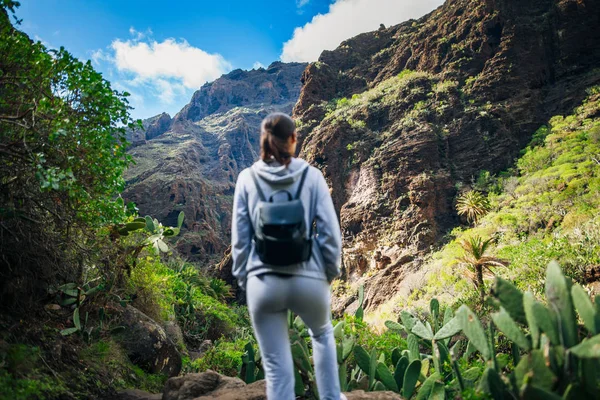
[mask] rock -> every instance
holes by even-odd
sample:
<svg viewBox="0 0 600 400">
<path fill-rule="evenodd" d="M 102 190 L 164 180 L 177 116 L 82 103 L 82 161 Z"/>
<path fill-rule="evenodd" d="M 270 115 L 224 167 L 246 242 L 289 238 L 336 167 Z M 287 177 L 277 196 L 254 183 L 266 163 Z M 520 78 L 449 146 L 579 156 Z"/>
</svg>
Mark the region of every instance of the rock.
<svg viewBox="0 0 600 400">
<path fill-rule="evenodd" d="M 398 292 L 405 274 L 419 269 L 423 259 L 448 231 L 459 223 L 454 204 L 458 182 L 469 182 L 483 170 L 497 173 L 511 166 L 534 132 L 553 115 L 569 113 L 586 95 L 586 89 L 600 81 L 600 32 L 597 28 L 600 2 L 568 0 L 481 0 L 475 8 L 470 0 L 449 1 L 420 19 L 362 34 L 345 41 L 335 50 L 323 52 L 318 61 L 307 66 L 302 78 L 304 85 L 294 110 L 301 147 L 300 156 L 321 170 L 331 187 L 334 204 L 339 214 L 344 239 L 343 260 L 349 280 L 359 281 L 367 271 L 375 273 L 364 303 L 369 311 Z M 406 263 L 395 263 L 404 253 L 415 257 L 408 272 Z M 391 259 L 380 259 L 370 269 L 366 268 L 378 250 Z"/>
<path fill-rule="evenodd" d="M 162 400 L 206 400 L 210 399 L 229 400 L 266 400 L 266 382 L 263 380 L 247 385 L 238 378 L 232 378 L 223 376 L 210 370 L 204 373 L 190 374 L 180 377 L 169 379 L 165 387 Z M 345 394 L 348 400 L 398 400 L 402 397 L 392 392 L 373 392 L 356 391 Z"/>
<path fill-rule="evenodd" d="M 372 392 L 365 392 L 361 390 L 350 392 L 344 394 L 348 400 L 402 400 L 402 397 L 395 393 L 390 391 Z"/>
<path fill-rule="evenodd" d="M 188 374 L 181 377 L 170 378 L 167 382 L 163 394 L 163 400 L 190 400 L 216 392 L 221 392 L 234 389 L 238 390 L 247 386 L 241 379 L 226 377 L 210 370 L 203 373 Z"/>
<path fill-rule="evenodd" d="M 137 309 L 128 305 L 122 316 L 122 323 L 126 329 L 123 333 L 119 335 L 120 341 L 132 363 L 150 373 L 161 373 L 170 377 L 178 375 L 181 369 L 182 363 L 181 355 L 178 351 L 176 346 L 167 336 L 166 332 L 160 325 Z"/>
<path fill-rule="evenodd" d="M 135 202 L 141 215 L 151 215 L 165 225 L 176 226 L 178 213 L 183 210 L 186 216 L 181 234 L 177 238 L 176 249 L 190 260 L 208 265 L 218 262 L 229 243 L 232 202 L 235 182 L 240 171 L 251 165 L 258 157 L 261 120 L 270 112 L 279 111 L 290 113 L 298 97 L 301 86 L 300 78 L 306 64 L 277 62 L 264 69 L 248 71 L 236 70 L 202 86 L 193 96 L 190 102 L 172 119 L 165 113 L 143 122 L 146 131 L 138 133 L 139 141 L 129 151 L 136 161 L 125 173 L 126 187 L 123 196 L 126 200 Z"/>
<path fill-rule="evenodd" d="M 183 354 L 187 353 L 187 349 L 185 344 L 184 337 L 183 333 L 180 326 L 178 325 L 177 321 L 167 321 L 164 325 L 165 332 L 167 336 L 177 347 L 179 351 Z"/>
<path fill-rule="evenodd" d="M 153 394 L 139 390 L 135 389 L 133 390 L 126 390 L 118 392 L 115 397 L 112 398 L 112 400 L 162 400 L 162 394 Z"/>
</svg>

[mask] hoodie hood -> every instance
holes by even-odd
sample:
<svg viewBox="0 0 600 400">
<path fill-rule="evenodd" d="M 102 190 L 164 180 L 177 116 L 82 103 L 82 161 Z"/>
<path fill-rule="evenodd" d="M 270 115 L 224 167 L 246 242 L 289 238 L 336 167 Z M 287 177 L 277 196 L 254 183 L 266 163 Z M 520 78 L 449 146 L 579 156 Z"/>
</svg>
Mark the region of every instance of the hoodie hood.
<svg viewBox="0 0 600 400">
<path fill-rule="evenodd" d="M 290 185 L 300 178 L 303 172 L 309 165 L 306 161 L 296 158 L 292 158 L 290 164 L 287 166 L 282 165 L 276 161 L 269 163 L 260 160 L 253 164 L 252 168 L 260 177 L 262 179 L 272 185 Z"/>
</svg>

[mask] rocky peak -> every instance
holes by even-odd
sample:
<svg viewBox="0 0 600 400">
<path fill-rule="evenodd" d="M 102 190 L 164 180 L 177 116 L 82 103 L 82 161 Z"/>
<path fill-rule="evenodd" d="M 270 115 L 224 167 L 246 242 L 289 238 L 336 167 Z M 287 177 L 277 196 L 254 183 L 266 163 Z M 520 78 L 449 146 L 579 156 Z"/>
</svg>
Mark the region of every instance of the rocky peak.
<svg viewBox="0 0 600 400">
<path fill-rule="evenodd" d="M 182 109 L 175 118 L 178 122 L 185 120 L 196 122 L 214 113 L 222 113 L 237 107 L 262 104 L 267 105 L 283 104 L 296 101 L 300 92 L 299 77 L 306 66 L 304 63 L 287 63 L 275 62 L 265 69 L 261 68 L 248 71 L 237 69 L 212 82 L 205 84 L 194 94 L 190 103 Z"/>
<path fill-rule="evenodd" d="M 169 114 L 164 112 L 160 114 L 142 121 L 142 128 L 127 132 L 127 140 L 134 146 L 142 144 L 147 140 L 153 139 L 163 134 L 169 130 L 171 126 L 172 120 Z"/>
<path fill-rule="evenodd" d="M 301 84 L 300 78 L 306 64 L 275 62 L 268 67 L 249 71 L 235 70 L 204 86 L 194 93 L 191 101 L 172 119 L 165 113 L 144 121 L 144 131 L 139 132 L 130 153 L 137 162 L 125 172 L 127 186 L 123 196 L 139 205 L 140 215 L 151 215 L 157 217 L 163 224 L 175 225 L 180 211 L 185 212 L 184 228 L 176 244 L 179 251 L 192 260 L 208 263 L 220 257 L 229 243 L 232 200 L 235 182 L 240 171 L 249 166 L 258 158 L 260 126 L 262 120 L 268 113 L 278 111 L 290 113 L 299 95 Z"/>
<path fill-rule="evenodd" d="M 367 291 L 367 307 L 373 307 L 399 289 L 407 272 L 418 271 L 421 259 L 458 220 L 453 207 L 457 184 L 468 183 L 484 169 L 494 173 L 509 167 L 536 129 L 552 115 L 570 112 L 586 95 L 586 89 L 600 81 L 600 29 L 600 2 L 589 0 L 451 0 L 422 18 L 357 36 L 344 42 L 336 50 L 323 52 L 318 62 L 309 65 L 302 76 L 304 85 L 293 113 L 299 121 L 301 156 L 320 168 L 332 186 L 334 202 L 339 212 L 344 238 L 344 262 L 349 279 L 360 279 L 367 270 L 380 268 Z M 390 257 L 385 267 L 377 260 L 383 257 Z"/>
</svg>

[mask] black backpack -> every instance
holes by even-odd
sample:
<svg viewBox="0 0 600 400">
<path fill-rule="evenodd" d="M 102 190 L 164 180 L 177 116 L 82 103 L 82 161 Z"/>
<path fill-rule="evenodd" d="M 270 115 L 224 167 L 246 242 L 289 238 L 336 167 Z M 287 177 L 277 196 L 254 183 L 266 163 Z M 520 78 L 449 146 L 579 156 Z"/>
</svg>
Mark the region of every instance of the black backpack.
<svg viewBox="0 0 600 400">
<path fill-rule="evenodd" d="M 273 193 L 267 201 L 263 192 L 259 185 L 255 172 L 251 170 L 252 178 L 257 189 L 260 200 L 258 204 L 258 218 L 255 229 L 254 238 L 257 253 L 262 263 L 278 266 L 287 266 L 310 260 L 312 245 L 312 223 L 308 237 L 304 215 L 304 208 L 300 198 L 301 191 L 309 168 L 304 169 L 295 198 L 286 190 L 279 190 Z M 273 201 L 274 196 L 284 192 L 288 197 L 287 201 L 277 202 Z"/>
</svg>

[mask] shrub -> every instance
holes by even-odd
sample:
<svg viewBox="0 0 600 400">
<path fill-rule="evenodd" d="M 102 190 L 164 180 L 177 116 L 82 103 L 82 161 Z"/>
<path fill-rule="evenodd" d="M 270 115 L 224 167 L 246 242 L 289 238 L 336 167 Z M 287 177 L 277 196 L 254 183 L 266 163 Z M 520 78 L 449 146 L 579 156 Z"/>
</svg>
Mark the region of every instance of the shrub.
<svg viewBox="0 0 600 400">
<path fill-rule="evenodd" d="M 50 50 L 39 42 L 35 43 L 10 24 L 7 9 L 14 10 L 15 2 L 5 0 L 0 8 L 0 140 L 2 147 L 0 153 L 0 216 L 3 232 L 0 248 L 0 295 L 11 293 L 19 302 L 4 298 L 2 305 L 25 306 L 32 297 L 45 295 L 45 284 L 55 282 L 58 278 L 74 280 L 82 263 L 94 264 L 97 249 L 89 249 L 89 240 L 93 233 L 92 229 L 107 223 L 120 222 L 124 216 L 122 200 L 114 201 L 125 184 L 121 174 L 132 159 L 126 153 L 125 128 L 133 127 L 126 98 L 128 94 L 114 91 L 102 75 L 94 70 L 90 62 L 82 63 L 64 49 Z M 10 289 L 4 286 L 10 281 Z"/>
</svg>

